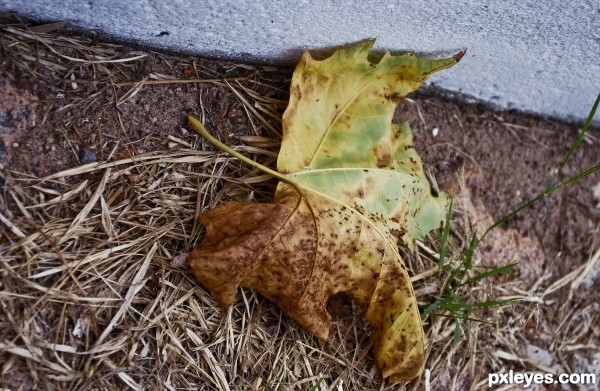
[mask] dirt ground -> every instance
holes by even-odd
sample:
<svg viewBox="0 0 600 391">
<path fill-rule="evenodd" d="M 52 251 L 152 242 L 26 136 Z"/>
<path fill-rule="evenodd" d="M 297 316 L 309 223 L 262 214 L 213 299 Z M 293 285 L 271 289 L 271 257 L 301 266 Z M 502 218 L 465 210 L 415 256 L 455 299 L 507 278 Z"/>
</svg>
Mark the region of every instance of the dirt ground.
<svg viewBox="0 0 600 391">
<path fill-rule="evenodd" d="M 328 344 L 308 335 L 265 299 L 244 289 L 232 310 L 220 310 L 208 292 L 196 285 L 189 273 L 170 265 L 172 259 L 191 250 L 203 235 L 194 215 L 230 199 L 268 201 L 277 182 L 214 149 L 208 142 L 185 128 L 186 116 L 194 113 L 220 140 L 266 165 L 275 165 L 280 135 L 280 117 L 287 104 L 291 68 L 240 64 L 154 52 L 103 42 L 65 32 L 5 23 L 0 28 L 0 220 L 0 285 L 0 386 L 9 390 L 58 389 L 279 389 L 307 390 L 322 378 L 318 389 L 425 389 L 425 377 L 397 386 L 382 380 L 370 357 L 368 331 L 357 309 L 344 298 L 331 302 L 337 328 Z M 520 298 L 516 303 L 476 314 L 487 322 L 468 322 L 453 346 L 453 321 L 442 315 L 425 321 L 431 389 L 487 389 L 487 372 L 550 371 L 557 373 L 600 373 L 600 173 L 596 172 L 544 199 L 490 234 L 477 252 L 476 266 L 499 266 L 519 261 L 516 271 L 480 284 L 466 297 L 501 300 Z M 429 86 L 409 96 L 397 108 L 396 119 L 409 121 L 426 168 L 442 189 L 455 197 L 453 237 L 457 262 L 471 232 L 483 232 L 489 225 L 545 189 L 582 126 L 511 111 L 496 111 L 480 103 L 459 99 Z M 444 277 L 435 274 L 437 235 L 433 235 L 410 265 L 420 303 L 427 306 L 439 293 Z M 593 127 L 562 174 L 563 180 L 600 160 L 600 129 Z M 540 386 L 536 389 L 562 389 L 558 386 Z M 132 290 L 132 281 L 143 285 Z"/>
</svg>

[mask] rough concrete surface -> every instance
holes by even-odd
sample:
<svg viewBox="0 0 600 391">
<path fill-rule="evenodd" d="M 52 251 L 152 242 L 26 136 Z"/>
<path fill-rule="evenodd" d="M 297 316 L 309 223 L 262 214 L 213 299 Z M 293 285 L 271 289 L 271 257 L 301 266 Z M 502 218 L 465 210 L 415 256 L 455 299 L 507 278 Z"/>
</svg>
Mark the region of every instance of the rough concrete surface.
<svg viewBox="0 0 600 391">
<path fill-rule="evenodd" d="M 341 45 L 371 37 L 379 37 L 375 48 L 396 51 L 413 50 L 432 54 L 451 53 L 466 47 L 468 52 L 459 65 L 432 77 L 431 82 L 447 90 L 463 93 L 499 106 L 576 120 L 585 119 L 600 88 L 600 2 L 596 0 L 582 0 L 575 2 L 510 0 L 502 2 L 464 0 L 431 2 L 423 0 L 375 1 L 334 1 L 304 0 L 294 1 L 207 0 L 200 2 L 177 0 L 110 0 L 89 1 L 67 0 L 0 0 L 0 14 L 13 14 L 48 21 L 68 21 L 73 26 L 156 47 L 222 58 L 252 61 L 294 63 L 304 48 L 321 49 Z"/>
</svg>

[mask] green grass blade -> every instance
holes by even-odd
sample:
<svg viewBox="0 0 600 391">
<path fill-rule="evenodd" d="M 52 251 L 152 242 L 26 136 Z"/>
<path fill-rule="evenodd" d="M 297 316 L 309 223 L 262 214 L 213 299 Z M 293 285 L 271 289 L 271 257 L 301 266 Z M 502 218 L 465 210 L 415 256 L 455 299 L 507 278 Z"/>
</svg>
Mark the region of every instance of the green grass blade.
<svg viewBox="0 0 600 391">
<path fill-rule="evenodd" d="M 441 238 L 440 246 L 441 246 L 439 255 L 438 268 L 441 269 L 444 267 L 444 263 L 446 255 L 446 250 L 447 240 L 450 230 L 450 224 L 451 216 L 453 208 L 453 198 L 450 199 L 446 216 L 446 219 L 444 227 Z"/>
<path fill-rule="evenodd" d="M 452 313 L 457 313 L 461 312 L 467 308 L 469 307 L 469 305 L 465 303 L 446 303 L 443 307 L 443 308 Z"/>
<path fill-rule="evenodd" d="M 477 238 L 476 234 L 473 234 L 468 248 L 464 259 L 461 263 L 456 269 L 452 271 L 448 280 L 452 287 L 452 289 L 456 289 L 455 285 L 460 285 L 463 278 L 466 273 L 469 269 L 472 264 L 472 260 L 474 255 L 475 250 L 479 244 L 481 240 Z"/>
<path fill-rule="evenodd" d="M 555 184 L 557 179 L 561 174 L 563 169 L 571 158 L 578 147 L 582 141 L 595 115 L 597 109 L 600 103 L 600 93 L 598 96 L 580 133 L 580 134 L 574 143 L 573 143 L 558 169 L 556 173 L 551 180 L 546 190 L 546 193 L 553 188 Z"/>
<path fill-rule="evenodd" d="M 588 175 L 589 175 L 597 171 L 600 171 L 600 160 L 599 162 L 588 168 L 584 170 L 562 182 L 554 188 L 551 190 L 553 191 L 557 190 L 581 179 Z"/>
<path fill-rule="evenodd" d="M 580 172 L 548 190 L 547 190 L 519 207 L 503 217 L 487 229 L 479 240 L 477 244 L 483 240 L 492 230 L 512 219 L 522 211 L 528 208 L 558 190 L 583 178 L 595 172 L 600 171 L 600 161 L 592 166 Z"/>
<path fill-rule="evenodd" d="M 468 279 L 459 285 L 458 287 L 461 287 L 489 277 L 490 277 L 504 273 L 512 269 L 521 262 L 514 262 L 516 263 L 511 263 L 479 274 L 473 277 Z"/>
<path fill-rule="evenodd" d="M 475 303 L 471 305 L 472 307 L 482 309 L 497 307 L 498 307 L 513 303 L 514 302 L 518 300 L 520 300 L 515 298 L 514 299 L 502 300 L 503 301 L 494 300 L 490 300 L 478 303 Z"/>
<path fill-rule="evenodd" d="M 460 336 L 461 324 L 462 323 L 460 319 L 456 317 L 455 322 L 455 327 L 452 345 L 452 347 L 454 347 L 458 344 Z"/>
<path fill-rule="evenodd" d="M 442 304 L 442 302 L 440 301 L 435 301 L 435 302 L 431 304 L 424 310 L 422 314 L 422 318 L 424 319 L 431 314 L 437 310 Z"/>
<path fill-rule="evenodd" d="M 321 377 L 320 377 L 317 381 L 309 390 L 310 391 L 315 391 L 319 388 L 318 387 L 323 380 L 325 378 Z"/>
<path fill-rule="evenodd" d="M 557 172 L 552 179 L 545 191 L 508 214 L 503 217 L 488 228 L 484 233 L 479 240 L 480 243 L 492 230 L 513 218 L 525 209 L 526 209 L 543 199 L 557 190 L 565 186 L 575 182 L 592 173 L 600 170 L 600 162 L 599 162 L 588 168 L 569 178 L 558 185 L 555 185 L 556 180 L 571 157 L 581 142 L 588 130 L 594 117 L 598 107 L 600 104 L 600 94 L 599 94 L 582 129 L 580 134 L 569 150 Z"/>
</svg>

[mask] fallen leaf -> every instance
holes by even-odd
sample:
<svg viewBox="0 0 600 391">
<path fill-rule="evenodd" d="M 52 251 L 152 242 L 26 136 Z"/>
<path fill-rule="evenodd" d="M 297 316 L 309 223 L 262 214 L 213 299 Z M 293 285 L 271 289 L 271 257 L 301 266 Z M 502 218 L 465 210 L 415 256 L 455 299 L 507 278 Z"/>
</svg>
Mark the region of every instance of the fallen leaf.
<svg viewBox="0 0 600 391">
<path fill-rule="evenodd" d="M 281 180 L 272 203 L 230 202 L 198 216 L 206 228 L 206 238 L 186 259 L 199 282 L 213 293 L 222 307 L 231 306 L 239 286 L 256 290 L 279 306 L 305 329 L 322 339 L 327 339 L 331 326 L 331 317 L 326 308 L 328 297 L 344 291 L 358 303 L 371 327 L 375 360 L 384 375 L 394 381 L 410 380 L 421 373 L 424 359 L 423 332 L 418 306 L 406 268 L 397 248 L 398 239 L 411 249 L 414 240 L 443 225 L 447 203 L 446 194 L 433 196 L 422 168 L 421 160 L 412 145 L 412 138 L 408 124 L 392 124 L 393 111 L 400 99 L 417 88 L 431 73 L 455 64 L 463 54 L 440 60 L 422 59 L 411 53 L 396 56 L 386 53 L 376 65 L 366 59 L 374 41 L 367 41 L 338 51 L 326 60 L 316 61 L 307 51 L 292 76 L 290 103 L 283 117 L 283 139 L 276 172 L 251 161 L 228 148 L 209 135 L 200 122 L 190 117 L 188 125 L 221 148 Z"/>
</svg>

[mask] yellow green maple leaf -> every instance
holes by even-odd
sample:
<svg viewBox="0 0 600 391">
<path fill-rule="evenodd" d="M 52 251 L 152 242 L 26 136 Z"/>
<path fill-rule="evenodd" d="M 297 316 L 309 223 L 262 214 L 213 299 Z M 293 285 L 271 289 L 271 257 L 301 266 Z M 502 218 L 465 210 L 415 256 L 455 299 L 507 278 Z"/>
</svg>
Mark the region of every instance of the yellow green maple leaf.
<svg viewBox="0 0 600 391">
<path fill-rule="evenodd" d="M 306 51 L 292 77 L 290 102 L 283 118 L 283 139 L 276 172 L 253 162 L 233 151 L 208 134 L 200 122 L 190 117 L 190 126 L 208 138 L 219 147 L 281 180 L 272 203 L 260 204 L 231 202 L 198 216 L 208 230 L 204 242 L 187 257 L 194 275 L 226 307 L 232 304 L 239 286 L 255 289 L 278 305 L 308 331 L 323 339 L 328 337 L 332 321 L 326 307 L 328 297 L 344 291 L 359 304 L 372 328 L 375 360 L 385 376 L 393 381 L 408 380 L 420 374 L 424 358 L 423 330 L 415 296 L 406 268 L 397 248 L 398 239 L 411 248 L 413 240 L 442 225 L 447 203 L 445 194 L 433 196 L 423 170 L 421 160 L 412 145 L 412 138 L 408 124 L 392 124 L 393 111 L 400 99 L 417 88 L 431 73 L 455 64 L 463 54 L 440 60 L 422 59 L 411 53 L 400 55 L 385 54 L 376 65 L 367 58 L 374 41 L 365 42 L 342 49 L 323 61 L 314 60 Z"/>
</svg>

